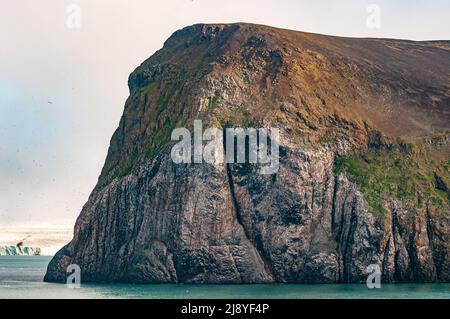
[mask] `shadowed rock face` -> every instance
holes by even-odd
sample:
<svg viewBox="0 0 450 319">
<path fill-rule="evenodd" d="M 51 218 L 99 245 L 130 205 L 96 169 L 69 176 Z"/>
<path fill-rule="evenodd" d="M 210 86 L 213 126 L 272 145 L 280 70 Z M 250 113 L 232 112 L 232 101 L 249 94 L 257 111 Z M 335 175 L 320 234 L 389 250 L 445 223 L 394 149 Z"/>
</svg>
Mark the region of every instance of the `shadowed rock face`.
<svg viewBox="0 0 450 319">
<path fill-rule="evenodd" d="M 367 279 L 366 266 L 378 263 L 386 282 L 429 282 L 450 280 L 449 256 L 450 212 L 448 201 L 448 133 L 450 92 L 450 43 L 445 41 L 419 42 L 379 39 L 357 39 L 330 37 L 247 24 L 195 25 L 176 32 L 161 49 L 134 71 L 129 78 L 130 93 L 119 127 L 113 135 L 106 162 L 98 182 L 76 223 L 74 239 L 55 256 L 49 265 L 45 281 L 64 281 L 68 264 L 81 265 L 82 281 L 157 283 L 244 283 L 287 282 L 310 283 L 361 282 Z M 280 168 L 275 175 L 261 175 L 257 164 L 173 164 L 170 155 L 170 134 L 175 127 L 192 127 L 194 119 L 202 119 L 205 126 L 276 127 L 280 129 Z M 353 175 L 335 169 L 336 158 L 355 154 L 364 158 L 365 152 L 394 152 L 405 143 L 415 145 L 412 152 L 400 153 L 407 159 L 424 154 L 438 164 L 416 169 L 432 173 L 434 184 L 425 184 L 409 197 L 382 195 L 383 214 L 377 213 L 371 193 L 364 192 Z M 423 194 L 435 193 L 445 199 L 436 203 Z M 387 188 L 402 189 L 393 178 Z"/>
</svg>

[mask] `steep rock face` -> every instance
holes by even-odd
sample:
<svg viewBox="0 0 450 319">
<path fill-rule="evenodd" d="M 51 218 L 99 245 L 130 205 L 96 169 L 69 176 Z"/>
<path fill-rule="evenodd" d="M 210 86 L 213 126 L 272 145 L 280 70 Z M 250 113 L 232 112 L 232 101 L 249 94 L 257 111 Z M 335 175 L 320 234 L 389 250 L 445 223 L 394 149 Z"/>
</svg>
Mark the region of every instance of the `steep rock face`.
<svg viewBox="0 0 450 319">
<path fill-rule="evenodd" d="M 418 206 L 399 198 L 383 198 L 384 214 L 375 214 L 357 183 L 343 172 L 335 172 L 334 165 L 337 158 L 368 149 L 390 148 L 398 138 L 411 139 L 448 128 L 450 92 L 450 47 L 448 42 L 419 42 L 336 38 L 245 24 L 228 25 L 196 25 L 176 32 L 158 52 L 133 72 L 129 79 L 130 93 L 121 122 L 112 139 L 107 159 L 98 183 L 77 220 L 74 239 L 55 256 L 49 265 L 45 281 L 64 281 L 68 264 L 80 264 L 84 281 L 159 283 L 180 282 L 203 283 L 253 283 L 274 282 L 325 283 L 366 281 L 368 264 L 379 264 L 384 280 L 390 282 L 415 281 L 450 281 L 449 256 L 450 213 L 448 202 Z M 170 133 L 174 127 L 192 127 L 193 119 L 202 119 L 206 126 L 280 127 L 280 166 L 277 174 L 261 175 L 257 164 L 174 164 L 170 156 Z M 439 176 L 437 185 L 448 196 L 448 178 Z M 448 139 L 443 138 L 441 148 L 448 152 Z M 425 123 L 419 119 L 426 114 L 429 120 Z"/>
</svg>

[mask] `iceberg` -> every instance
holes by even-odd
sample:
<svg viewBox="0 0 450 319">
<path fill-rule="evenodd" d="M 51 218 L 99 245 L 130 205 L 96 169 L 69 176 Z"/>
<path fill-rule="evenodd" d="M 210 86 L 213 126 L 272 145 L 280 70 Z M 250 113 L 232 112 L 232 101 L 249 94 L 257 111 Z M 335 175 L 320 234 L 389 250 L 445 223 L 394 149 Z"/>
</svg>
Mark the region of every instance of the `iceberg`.
<svg viewBox="0 0 450 319">
<path fill-rule="evenodd" d="M 31 256 L 40 255 L 41 250 L 37 247 L 19 246 L 0 246 L 0 256 Z"/>
</svg>

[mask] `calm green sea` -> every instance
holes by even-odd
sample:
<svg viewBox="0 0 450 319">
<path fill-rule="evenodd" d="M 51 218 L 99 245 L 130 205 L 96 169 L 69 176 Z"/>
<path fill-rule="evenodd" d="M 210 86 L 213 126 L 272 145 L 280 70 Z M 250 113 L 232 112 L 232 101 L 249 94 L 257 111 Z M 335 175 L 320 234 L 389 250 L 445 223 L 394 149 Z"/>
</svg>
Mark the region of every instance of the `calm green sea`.
<svg viewBox="0 0 450 319">
<path fill-rule="evenodd" d="M 331 285 L 268 284 L 260 285 L 189 285 L 185 284 L 173 285 L 139 285 L 117 284 L 84 284 L 78 289 L 71 289 L 63 284 L 46 283 L 42 282 L 50 257 L 37 256 L 27 257 L 0 257 L 0 299 L 9 298 L 390 298 L 443 298 L 450 299 L 450 284 L 403 284 L 389 285 L 385 284 L 379 289 L 368 289 L 364 284 L 356 285 L 341 284 Z"/>
</svg>

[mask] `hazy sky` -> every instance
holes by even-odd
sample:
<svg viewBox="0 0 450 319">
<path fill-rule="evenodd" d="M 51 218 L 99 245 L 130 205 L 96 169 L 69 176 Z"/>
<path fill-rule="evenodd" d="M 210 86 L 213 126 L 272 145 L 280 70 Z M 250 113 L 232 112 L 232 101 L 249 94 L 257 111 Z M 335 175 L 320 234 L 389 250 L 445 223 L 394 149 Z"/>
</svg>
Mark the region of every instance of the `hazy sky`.
<svg viewBox="0 0 450 319">
<path fill-rule="evenodd" d="M 0 226 L 16 224 L 46 224 L 73 223 L 96 182 L 105 158 L 110 138 L 118 124 L 128 92 L 127 79 L 130 72 L 159 48 L 174 31 L 186 25 L 209 22 L 253 22 L 304 31 L 345 36 L 389 37 L 419 40 L 426 39 L 450 39 L 450 1 L 403 0 L 377 1 L 352 0 L 348 1 L 254 0 L 250 1 L 178 0 L 153 1 L 149 0 L 16 0 L 1 2 L 0 10 Z M 381 11 L 379 28 L 368 28 L 367 17 L 375 11 L 367 12 L 369 4 L 376 4 Z M 80 20 L 73 19 L 76 8 L 80 8 Z M 77 21 L 82 22 L 77 29 Z"/>
</svg>

